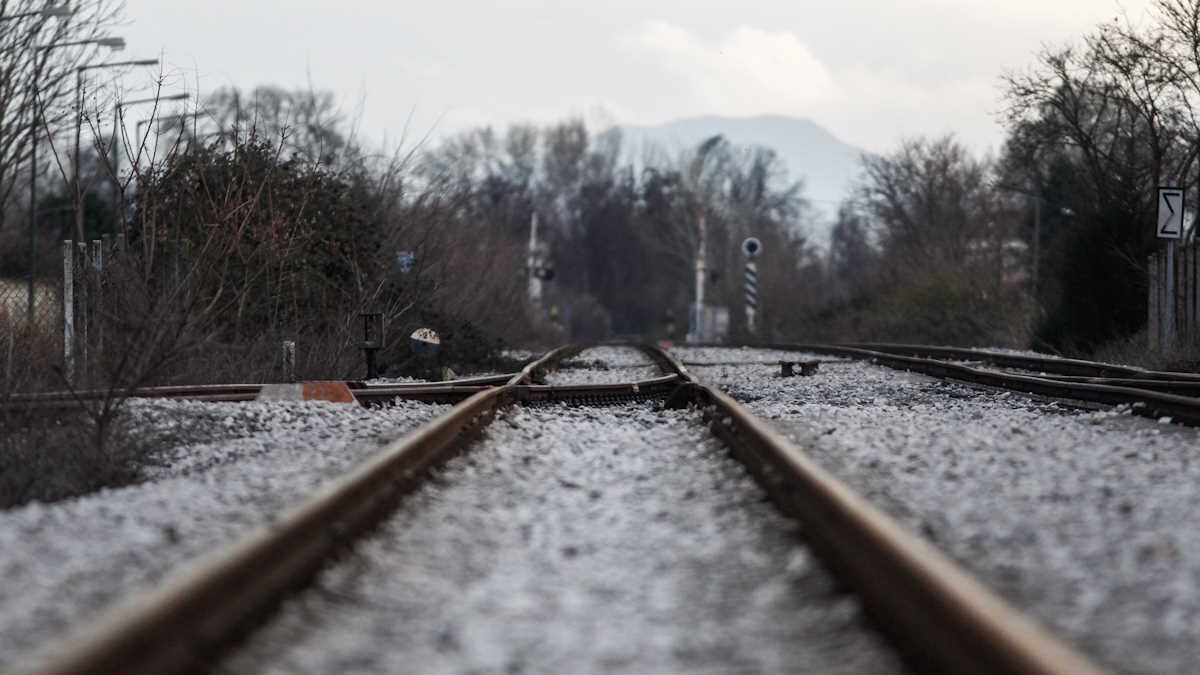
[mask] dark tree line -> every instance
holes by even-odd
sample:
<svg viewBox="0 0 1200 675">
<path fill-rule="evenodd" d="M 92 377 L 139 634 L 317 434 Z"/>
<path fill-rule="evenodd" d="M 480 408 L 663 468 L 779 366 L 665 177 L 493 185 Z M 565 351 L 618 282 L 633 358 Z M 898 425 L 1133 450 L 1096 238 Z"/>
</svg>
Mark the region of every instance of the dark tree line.
<svg viewBox="0 0 1200 675">
<path fill-rule="evenodd" d="M 765 335 L 783 335 L 793 314 L 788 308 L 807 302 L 811 288 L 801 281 L 817 260 L 805 237 L 808 209 L 799 183 L 787 180 L 778 158 L 770 150 L 740 148 L 717 136 L 670 162 L 654 166 L 638 165 L 621 156 L 621 139 L 615 130 L 592 136 L 579 121 L 569 121 L 542 129 L 515 125 L 502 134 L 480 128 L 447 141 L 427 156 L 418 170 L 426 188 L 464 205 L 463 217 L 502 232 L 519 245 L 528 240 L 531 215 L 536 211 L 556 276 L 548 290 L 547 303 L 564 311 L 570 333 L 590 338 L 617 334 L 664 335 L 668 317 L 675 317 L 681 338 L 693 296 L 694 262 L 699 245 L 699 221 L 703 217 L 707 226 L 708 294 L 713 304 L 730 307 L 735 335 L 742 327 L 741 240 L 753 234 L 765 243 L 763 296 L 770 299 L 762 308 Z"/>
<path fill-rule="evenodd" d="M 1190 0 L 1157 0 L 1151 21 L 1142 28 L 1123 18 L 1100 26 L 1075 45 L 1043 51 L 1029 70 L 1006 76 L 1007 119 L 1011 134 L 1003 159 L 1003 179 L 1028 191 L 1041 216 L 1036 241 L 1028 220 L 1024 231 L 1039 252 L 1037 299 L 1041 312 L 1034 337 L 1035 345 L 1066 351 L 1087 352 L 1141 330 L 1146 320 L 1146 258 L 1158 245 L 1154 233 L 1156 187 L 1170 183 L 1191 186 L 1187 208 L 1195 214 L 1196 185 L 1200 175 L 1200 126 L 1197 119 L 1200 71 L 1200 3 Z"/>
<path fill-rule="evenodd" d="M 866 157 L 859 187 L 842 209 L 832 232 L 826 272 L 830 302 L 816 311 L 831 326 L 824 336 L 1014 345 L 1087 356 L 1106 346 L 1125 344 L 1145 328 L 1148 255 L 1161 245 L 1154 235 L 1156 187 L 1173 183 L 1188 187 L 1187 212 L 1196 214 L 1200 164 L 1200 6 L 1196 0 L 1157 0 L 1149 23 L 1138 26 L 1123 17 L 1102 25 L 1073 44 L 1043 50 L 1029 67 L 1003 77 L 1007 138 L 998 159 L 975 159 L 951 138 L 909 140 L 882 157 Z"/>
</svg>

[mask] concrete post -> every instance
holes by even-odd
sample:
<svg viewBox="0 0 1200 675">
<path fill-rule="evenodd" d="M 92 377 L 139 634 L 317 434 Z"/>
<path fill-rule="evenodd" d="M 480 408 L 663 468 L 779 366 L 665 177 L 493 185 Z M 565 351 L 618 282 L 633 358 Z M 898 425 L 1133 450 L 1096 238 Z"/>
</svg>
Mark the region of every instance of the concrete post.
<svg viewBox="0 0 1200 675">
<path fill-rule="evenodd" d="M 63 318 L 64 332 L 63 337 L 64 371 L 68 381 L 73 381 L 74 371 L 74 356 L 73 352 L 74 330 L 74 246 L 72 241 L 66 239 L 63 243 Z"/>
</svg>

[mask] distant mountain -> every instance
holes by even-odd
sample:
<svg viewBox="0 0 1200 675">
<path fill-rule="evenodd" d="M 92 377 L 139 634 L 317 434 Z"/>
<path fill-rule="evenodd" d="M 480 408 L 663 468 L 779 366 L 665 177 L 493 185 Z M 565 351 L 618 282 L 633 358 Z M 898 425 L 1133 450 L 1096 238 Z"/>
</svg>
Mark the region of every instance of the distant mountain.
<svg viewBox="0 0 1200 675">
<path fill-rule="evenodd" d="M 649 148 L 656 147 L 672 156 L 718 133 L 736 145 L 757 145 L 774 149 L 787 166 L 789 177 L 803 179 L 804 195 L 818 212 L 819 220 L 814 238 L 821 243 L 827 240 L 827 226 L 832 224 L 839 202 L 846 197 L 853 179 L 859 175 L 861 150 L 842 141 L 809 119 L 771 115 L 744 118 L 705 116 L 681 119 L 654 126 L 620 125 L 625 150 L 633 160 L 642 160 Z"/>
</svg>

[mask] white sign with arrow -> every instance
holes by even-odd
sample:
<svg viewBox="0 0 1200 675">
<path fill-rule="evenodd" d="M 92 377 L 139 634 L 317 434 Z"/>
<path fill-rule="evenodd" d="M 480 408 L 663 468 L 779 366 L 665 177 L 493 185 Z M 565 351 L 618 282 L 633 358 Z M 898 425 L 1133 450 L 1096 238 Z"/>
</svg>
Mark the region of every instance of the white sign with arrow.
<svg viewBox="0 0 1200 675">
<path fill-rule="evenodd" d="M 1184 197 L 1184 189 L 1175 187 L 1159 187 L 1158 192 L 1157 223 L 1157 237 L 1168 239 L 1181 239 L 1183 235 Z"/>
</svg>

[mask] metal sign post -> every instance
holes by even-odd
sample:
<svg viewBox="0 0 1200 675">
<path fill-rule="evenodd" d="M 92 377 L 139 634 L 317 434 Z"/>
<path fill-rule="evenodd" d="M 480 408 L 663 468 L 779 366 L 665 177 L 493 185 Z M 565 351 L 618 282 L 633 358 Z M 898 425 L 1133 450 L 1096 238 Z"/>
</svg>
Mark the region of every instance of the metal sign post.
<svg viewBox="0 0 1200 675">
<path fill-rule="evenodd" d="M 409 250 L 398 251 L 396 263 L 397 269 L 401 274 L 408 274 L 412 272 L 415 267 L 415 254 Z"/>
<path fill-rule="evenodd" d="M 538 242 L 537 234 L 538 226 L 538 217 L 536 212 L 531 215 L 530 228 L 530 234 L 527 263 L 528 285 L 528 296 L 531 303 L 535 308 L 540 308 L 542 296 L 542 279 L 535 274 L 537 266 Z"/>
<path fill-rule="evenodd" d="M 1175 298 L 1174 275 L 1175 240 L 1182 238 L 1184 228 L 1183 219 L 1184 213 L 1185 193 L 1183 188 L 1171 186 L 1158 188 L 1156 233 L 1158 238 L 1167 239 L 1165 294 L 1161 349 L 1166 352 L 1173 344 Z"/>
<path fill-rule="evenodd" d="M 757 297 L 757 266 L 755 260 L 762 250 L 761 242 L 756 237 L 749 237 L 742 242 L 742 251 L 746 258 L 744 279 L 745 309 L 747 330 L 752 336 L 756 331 Z"/>
<path fill-rule="evenodd" d="M 688 342 L 703 342 L 709 339 L 704 330 L 704 307 L 705 279 L 707 267 L 706 260 L 706 221 L 703 211 L 700 215 L 698 224 L 699 238 L 695 263 L 695 291 L 693 311 L 693 332 L 689 337 Z"/>
</svg>

